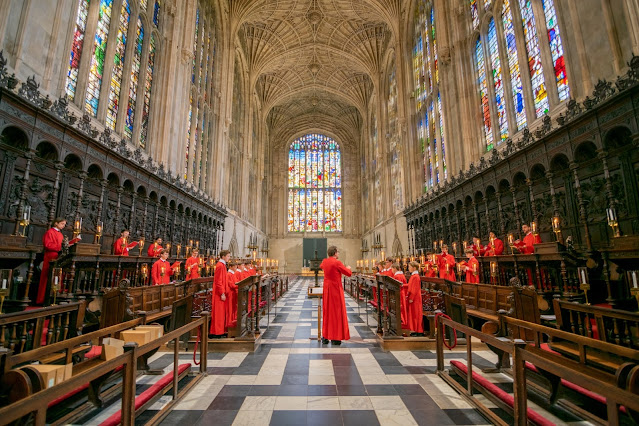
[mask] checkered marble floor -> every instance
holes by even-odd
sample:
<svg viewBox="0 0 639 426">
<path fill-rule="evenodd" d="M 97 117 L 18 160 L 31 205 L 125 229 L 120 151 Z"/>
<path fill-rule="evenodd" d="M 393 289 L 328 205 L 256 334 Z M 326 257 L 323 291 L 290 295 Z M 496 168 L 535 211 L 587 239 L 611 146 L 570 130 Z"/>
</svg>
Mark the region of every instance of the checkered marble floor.
<svg viewBox="0 0 639 426">
<path fill-rule="evenodd" d="M 346 296 L 351 338 L 340 346 L 324 345 L 308 338 L 317 336 L 317 299 L 307 299 L 307 287 L 313 284 L 313 280 L 298 278 L 263 323 L 269 327 L 263 336 L 261 350 L 256 353 L 209 354 L 208 375 L 174 409 L 162 424 L 269 425 L 403 425 L 420 424 L 439 425 L 488 424 L 486 420 L 435 374 L 436 361 L 435 352 L 425 351 L 384 353 L 375 343 L 374 332 L 376 325 L 373 312 Z M 493 363 L 492 353 L 474 353 L 475 362 Z M 156 364 L 172 362 L 172 355 L 164 354 L 155 360 Z M 450 358 L 463 359 L 466 353 L 459 352 Z M 161 400 L 152 409 L 161 407 Z"/>
</svg>

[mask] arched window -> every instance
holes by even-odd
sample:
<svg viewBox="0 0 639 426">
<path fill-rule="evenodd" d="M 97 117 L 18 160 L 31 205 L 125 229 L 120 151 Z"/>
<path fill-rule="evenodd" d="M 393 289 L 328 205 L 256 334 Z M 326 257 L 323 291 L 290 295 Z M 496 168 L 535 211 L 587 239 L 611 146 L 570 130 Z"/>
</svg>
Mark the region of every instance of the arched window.
<svg viewBox="0 0 639 426">
<path fill-rule="evenodd" d="M 497 3 L 486 0 L 468 0 L 472 25 L 477 31 L 484 17 L 488 22 L 475 44 L 473 53 L 477 76 L 477 86 L 484 125 L 486 150 L 493 149 L 495 139 L 498 144 L 523 128 L 530 122 L 548 113 L 551 108 L 570 97 L 563 49 L 553 0 L 507 0 Z M 524 49 L 527 63 L 520 63 L 517 49 Z M 544 69 L 543 63 L 553 64 L 553 69 Z M 538 35 L 545 32 L 549 35 L 547 40 Z M 521 69 L 529 69 L 522 74 Z"/>
<path fill-rule="evenodd" d="M 153 90 L 153 78 L 160 48 L 159 25 L 161 17 L 161 4 L 159 0 L 152 3 L 153 7 L 149 7 L 148 0 L 124 0 L 117 2 L 110 0 L 79 0 L 65 87 L 67 98 L 104 123 L 107 127 L 143 148 L 147 142 Z M 93 36 L 91 50 L 83 49 L 87 28 Z M 84 50 L 91 56 L 88 60 L 81 60 Z M 103 91 L 103 82 L 108 85 Z M 113 29 L 113 34 L 109 34 L 109 29 Z M 80 80 L 84 85 L 78 87 Z M 143 101 L 137 102 L 139 96 Z M 89 17 L 95 20 L 89 22 Z M 86 79 L 79 78 L 86 75 Z"/>
<path fill-rule="evenodd" d="M 215 57 L 215 33 L 213 25 L 213 17 L 202 12 L 203 8 L 197 7 L 195 15 L 193 42 L 192 48 L 193 56 L 190 81 L 190 98 L 186 117 L 187 119 L 186 140 L 184 146 L 184 178 L 199 188 L 205 189 L 209 182 L 207 181 L 208 165 L 213 151 L 211 145 L 214 138 L 215 120 L 211 103 L 213 96 L 213 66 Z"/>
<path fill-rule="evenodd" d="M 332 139 L 326 136 L 318 134 L 308 134 L 297 139 L 290 145 L 288 165 L 288 232 L 342 232 L 341 177 L 341 156 L 338 144 Z"/>
<path fill-rule="evenodd" d="M 403 207 L 403 199 L 400 150 L 399 137 L 397 125 L 397 98 L 398 94 L 395 59 L 393 58 L 389 67 L 387 87 L 387 133 L 391 136 L 389 147 L 391 176 L 393 211 L 398 213 Z"/>
<path fill-rule="evenodd" d="M 415 89 L 417 132 L 422 150 L 424 175 L 424 191 L 428 191 L 436 185 L 441 183 L 448 178 L 445 142 L 445 131 L 442 101 L 439 86 L 439 72 L 435 10 L 431 1 L 420 0 L 417 5 L 415 13 L 413 60 L 413 73 Z"/>
</svg>

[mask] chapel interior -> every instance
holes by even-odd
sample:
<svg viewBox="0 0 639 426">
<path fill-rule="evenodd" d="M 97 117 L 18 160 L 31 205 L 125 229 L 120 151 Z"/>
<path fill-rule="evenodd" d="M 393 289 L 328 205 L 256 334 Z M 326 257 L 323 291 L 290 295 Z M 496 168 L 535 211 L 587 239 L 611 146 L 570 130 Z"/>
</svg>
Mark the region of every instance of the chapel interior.
<svg viewBox="0 0 639 426">
<path fill-rule="evenodd" d="M 639 55 L 639 0 L 0 0 L 0 423 L 14 425 L 119 424 L 312 425 L 630 425 L 639 423 Z M 337 282 L 332 277 L 326 258 L 341 266 Z"/>
</svg>

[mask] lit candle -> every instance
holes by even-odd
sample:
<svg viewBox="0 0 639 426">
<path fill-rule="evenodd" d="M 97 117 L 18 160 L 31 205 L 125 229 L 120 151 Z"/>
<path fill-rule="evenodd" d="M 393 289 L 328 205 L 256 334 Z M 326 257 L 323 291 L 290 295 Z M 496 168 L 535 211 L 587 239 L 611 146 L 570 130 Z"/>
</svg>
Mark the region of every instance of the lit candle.
<svg viewBox="0 0 639 426">
<path fill-rule="evenodd" d="M 495 238 L 494 237 L 490 237 L 490 245 L 493 246 L 494 249 L 494 242 Z"/>
<path fill-rule="evenodd" d="M 56 285 L 57 287 L 59 280 L 59 279 L 57 275 L 55 276 L 54 277 L 54 285 Z"/>
<path fill-rule="evenodd" d="M 164 276 L 165 274 L 165 266 L 161 266 L 161 276 Z"/>
<path fill-rule="evenodd" d="M 493 275 L 497 275 L 498 266 L 497 262 L 491 262 L 491 272 Z"/>
<path fill-rule="evenodd" d="M 464 253 L 466 251 L 468 244 L 468 242 L 467 241 L 463 241 L 462 245 L 463 244 Z"/>
<path fill-rule="evenodd" d="M 102 235 L 103 227 L 103 222 L 101 221 L 99 221 L 96 227 L 96 233 L 99 237 L 100 236 Z"/>
<path fill-rule="evenodd" d="M 442 238 L 439 242 L 439 247 L 442 248 L 444 244 L 443 240 Z"/>
<path fill-rule="evenodd" d="M 536 221 L 533 221 L 531 224 L 532 233 L 535 234 L 537 233 L 537 225 Z"/>
<path fill-rule="evenodd" d="M 437 250 L 437 241 L 433 241 L 433 246 L 434 250 Z"/>
<path fill-rule="evenodd" d="M 455 254 L 456 256 L 457 252 L 457 246 L 456 242 L 453 242 L 452 245 L 453 251 Z"/>
<path fill-rule="evenodd" d="M 557 230 L 558 232 L 560 223 L 560 219 L 558 216 L 554 216 L 552 220 L 553 228 L 556 232 Z"/>
<path fill-rule="evenodd" d="M 196 246 L 199 250 L 199 243 L 200 243 L 198 239 L 196 242 Z"/>
<path fill-rule="evenodd" d="M 513 234 L 508 234 L 508 241 L 509 245 L 513 245 L 514 243 L 514 238 Z"/>
<path fill-rule="evenodd" d="M 192 247 L 193 245 L 193 240 L 191 240 L 193 239 L 189 240 L 189 247 Z"/>
</svg>

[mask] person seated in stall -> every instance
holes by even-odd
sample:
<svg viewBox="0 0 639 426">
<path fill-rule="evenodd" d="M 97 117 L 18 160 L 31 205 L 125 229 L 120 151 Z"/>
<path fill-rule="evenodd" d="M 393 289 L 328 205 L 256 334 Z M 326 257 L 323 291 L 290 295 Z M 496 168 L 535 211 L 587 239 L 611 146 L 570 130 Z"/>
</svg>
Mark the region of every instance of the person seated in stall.
<svg viewBox="0 0 639 426">
<path fill-rule="evenodd" d="M 468 261 L 463 262 L 463 271 L 465 271 L 465 281 L 469 283 L 479 283 L 479 263 L 475 256 L 475 251 L 470 247 L 466 249 L 465 253 L 468 259 Z"/>
<path fill-rule="evenodd" d="M 129 242 L 129 238 L 130 232 L 127 228 L 121 231 L 120 239 L 119 237 L 114 244 L 113 250 L 115 255 L 122 256 L 129 256 L 129 251 L 138 245 L 138 242 L 134 241 L 135 242 Z"/>
<path fill-rule="evenodd" d="M 514 241 L 514 247 L 522 254 L 530 254 L 534 253 L 534 245 L 542 242 L 539 234 L 533 234 L 532 229 L 529 224 L 522 224 L 522 230 L 525 235 L 523 241 L 518 239 Z"/>
<path fill-rule="evenodd" d="M 427 254 L 429 255 L 425 258 L 423 275 L 426 277 L 438 277 L 438 256 L 431 254 Z"/>
<path fill-rule="evenodd" d="M 473 243 L 470 247 L 472 248 L 475 257 L 484 256 L 487 248 L 487 246 L 483 246 L 481 243 L 481 239 L 477 236 L 472 237 Z"/>
<path fill-rule="evenodd" d="M 503 254 L 504 250 L 504 244 L 502 240 L 496 237 L 495 233 L 491 231 L 489 234 L 489 240 L 490 242 L 488 246 L 486 246 L 485 256 L 499 256 Z"/>
<path fill-rule="evenodd" d="M 200 277 L 200 273 L 199 252 L 198 248 L 194 248 L 191 253 L 191 256 L 186 260 L 185 265 L 185 280 L 191 280 Z"/>
<path fill-rule="evenodd" d="M 454 256 L 448 253 L 448 246 L 444 243 L 441 248 L 442 252 L 439 258 L 438 266 L 439 270 L 439 277 L 452 281 L 456 281 L 455 272 L 455 268 L 456 262 Z"/>
<path fill-rule="evenodd" d="M 401 317 L 402 327 L 408 323 L 407 316 L 407 312 L 406 299 L 407 295 L 408 285 L 406 278 L 403 271 L 398 263 L 393 263 L 392 268 L 393 274 L 393 278 L 398 281 L 402 283 L 400 291 L 400 303 Z"/>
<path fill-rule="evenodd" d="M 419 274 L 419 263 L 413 261 L 409 263 L 409 268 L 410 278 L 408 283 L 407 296 L 407 313 L 408 327 L 411 331 L 411 336 L 424 336 L 422 304 L 421 280 Z"/>
<path fill-rule="evenodd" d="M 58 258 L 59 254 L 62 250 L 62 244 L 66 237 L 63 236 L 62 231 L 66 226 L 67 220 L 61 217 L 57 217 L 53 222 L 53 226 L 43 235 L 44 258 L 42 264 L 41 271 L 36 300 L 36 304 L 40 305 L 44 303 L 46 293 L 46 289 L 49 277 L 50 262 Z M 71 246 L 81 240 L 81 236 L 79 234 L 77 237 L 69 241 L 67 245 Z"/>
<path fill-rule="evenodd" d="M 152 281 L 153 285 L 169 284 L 171 281 L 171 277 L 179 266 L 181 262 L 177 261 L 171 265 L 167 260 L 169 256 L 169 252 L 163 248 L 160 253 L 160 258 L 153 264 L 151 273 Z"/>
<path fill-rule="evenodd" d="M 234 261 L 230 261 L 228 265 L 227 277 L 226 304 L 226 321 L 229 325 L 237 316 L 237 296 L 238 291 L 236 283 L 241 280 L 240 275 L 237 269 L 237 263 Z"/>
<path fill-rule="evenodd" d="M 160 257 L 161 251 L 163 250 L 162 243 L 162 238 L 158 237 L 154 240 L 154 243 L 149 246 L 147 251 L 147 255 L 150 257 Z"/>
</svg>

